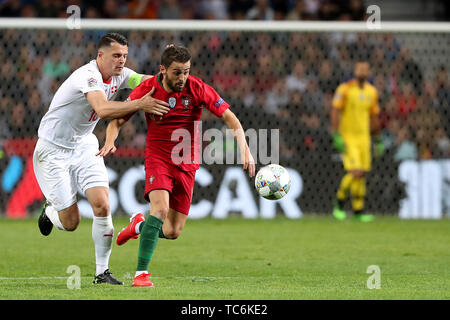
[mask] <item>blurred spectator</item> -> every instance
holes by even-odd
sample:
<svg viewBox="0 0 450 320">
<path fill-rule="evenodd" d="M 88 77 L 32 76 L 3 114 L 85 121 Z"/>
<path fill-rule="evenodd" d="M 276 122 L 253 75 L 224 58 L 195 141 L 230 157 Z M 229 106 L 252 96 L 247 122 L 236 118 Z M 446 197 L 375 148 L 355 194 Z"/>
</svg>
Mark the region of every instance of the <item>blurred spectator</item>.
<svg viewBox="0 0 450 320">
<path fill-rule="evenodd" d="M 21 9 L 20 17 L 27 18 L 33 18 L 38 17 L 38 15 L 34 7 L 30 4 L 26 5 Z"/>
<path fill-rule="evenodd" d="M 307 16 L 306 9 L 306 5 L 304 0 L 296 0 L 295 2 L 295 6 L 289 11 L 286 17 L 286 20 L 306 20 Z"/>
<path fill-rule="evenodd" d="M 438 112 L 441 118 L 443 123 L 443 127 L 447 137 L 450 137 L 450 84 L 448 80 L 448 71 L 446 66 L 442 65 L 441 64 L 435 74 L 434 83 L 435 97 L 433 100 L 433 106 Z"/>
<path fill-rule="evenodd" d="M 246 14 L 246 19 L 251 20 L 274 20 L 275 13 L 273 9 L 270 7 L 269 0 L 255 0 L 254 6 L 250 8 Z"/>
<path fill-rule="evenodd" d="M 9 130 L 12 136 L 15 137 L 36 136 L 36 132 L 31 132 L 26 126 L 26 121 L 27 113 L 23 102 L 19 102 L 15 101 L 10 107 L 9 113 L 12 115 L 9 119 Z"/>
<path fill-rule="evenodd" d="M 48 31 L 44 30 L 37 30 L 35 34 L 34 33 L 33 46 L 34 46 L 36 55 L 43 56 L 47 57 L 49 54 L 52 47 L 52 40 L 51 42 L 48 36 Z"/>
<path fill-rule="evenodd" d="M 227 4 L 225 0 L 202 0 L 201 5 L 203 13 L 203 17 L 206 19 L 213 20 L 220 20 L 229 19 Z"/>
<path fill-rule="evenodd" d="M 128 13 L 128 9 L 126 1 L 122 0 L 104 0 L 102 10 L 102 14 L 103 18 L 114 19 L 126 18 Z"/>
<path fill-rule="evenodd" d="M 382 130 L 388 128 L 389 123 L 393 121 L 393 120 L 397 120 L 400 119 L 400 115 L 399 110 L 395 96 L 391 95 L 388 99 L 385 104 L 380 105 L 380 113 L 379 115 L 380 127 Z"/>
<path fill-rule="evenodd" d="M 400 90 L 395 95 L 397 102 L 398 109 L 399 113 L 405 120 L 410 113 L 416 109 L 417 105 L 417 96 L 413 89 L 412 83 L 405 82 L 400 84 Z"/>
<path fill-rule="evenodd" d="M 179 19 L 181 16 L 181 9 L 177 0 L 163 0 L 161 5 L 159 6 L 158 11 L 158 18 L 161 19 Z"/>
<path fill-rule="evenodd" d="M 277 115 L 279 111 L 279 107 L 284 105 L 288 105 L 289 99 L 289 94 L 286 87 L 284 79 L 279 78 L 274 84 L 271 90 L 267 92 L 265 96 L 264 111 L 269 115 Z"/>
<path fill-rule="evenodd" d="M 319 20 L 334 20 L 338 19 L 341 12 L 339 6 L 334 1 L 330 0 L 322 0 L 319 5 L 318 16 Z"/>
<path fill-rule="evenodd" d="M 436 131 L 436 136 L 435 134 L 437 151 L 436 157 L 441 158 L 449 158 L 450 156 L 450 139 L 446 134 L 445 130 L 441 127 L 438 127 Z"/>
<path fill-rule="evenodd" d="M 290 10 L 289 1 L 283 0 L 272 0 L 271 2 L 273 10 L 274 10 L 274 20 L 285 20 L 289 10 Z"/>
<path fill-rule="evenodd" d="M 140 67 L 138 69 L 142 68 L 142 65 L 148 57 L 152 42 L 146 36 L 146 35 L 141 32 L 135 31 L 131 31 L 128 37 L 129 41 L 128 48 L 128 57 L 134 59 Z"/>
<path fill-rule="evenodd" d="M 41 97 L 39 92 L 36 88 L 35 90 L 29 91 L 28 98 L 25 104 L 26 111 L 27 115 L 24 126 L 26 130 L 30 132 L 30 136 L 35 136 L 37 133 L 41 118 L 43 117 L 46 108 L 43 106 Z"/>
<path fill-rule="evenodd" d="M 64 76 L 68 74 L 70 70 L 69 64 L 65 61 L 61 59 L 61 50 L 59 47 L 55 47 L 51 49 L 50 57 L 45 61 L 45 62 L 43 70 L 44 75 L 49 76 L 47 77 L 55 78 Z"/>
<path fill-rule="evenodd" d="M 126 147 L 133 148 L 144 149 L 146 136 L 143 132 L 139 133 L 136 130 L 136 126 L 134 123 L 132 118 L 123 125 L 116 145 L 120 147 Z"/>
<path fill-rule="evenodd" d="M 422 92 L 422 83 L 423 79 L 422 72 L 419 66 L 410 55 L 409 49 L 403 45 L 400 50 L 400 56 L 399 58 L 403 65 L 400 74 L 400 82 L 407 82 L 412 84 L 415 91 L 419 96 Z"/>
<path fill-rule="evenodd" d="M 399 162 L 407 160 L 418 160 L 418 152 L 417 148 L 415 144 L 411 139 L 411 135 L 410 130 L 408 126 L 405 125 L 400 127 L 396 133 L 395 140 L 395 145 L 396 147 L 393 158 L 394 158 L 394 161 Z"/>
<path fill-rule="evenodd" d="M 350 19 L 351 20 L 355 21 L 359 21 L 364 20 L 366 13 L 366 9 L 362 0 L 349 0 L 348 3 L 348 8 L 345 13 L 349 15 Z"/>
<path fill-rule="evenodd" d="M 253 5 L 253 0 L 234 0 L 232 1 L 228 1 L 228 11 L 230 15 L 230 18 L 236 20 L 244 20 L 248 11 Z"/>
<path fill-rule="evenodd" d="M 305 2 L 305 10 L 307 14 L 311 20 L 316 19 L 318 18 L 318 14 L 321 0 L 304 0 Z"/>
<path fill-rule="evenodd" d="M 270 51 L 270 55 L 272 58 L 272 69 L 277 77 L 284 77 L 288 72 L 289 71 L 287 66 L 286 51 L 284 45 L 279 44 L 275 44 L 271 47 Z"/>
<path fill-rule="evenodd" d="M 20 17 L 22 7 L 20 1 L 14 0 L 5 0 L 0 3 L 0 17 Z"/>
<path fill-rule="evenodd" d="M 238 74 L 237 62 L 235 58 L 231 56 L 225 56 L 218 59 L 214 66 L 214 70 L 212 76 L 212 82 L 214 86 L 218 92 L 226 92 L 230 90 L 239 86 L 241 82 L 241 77 L 239 73 Z"/>
<path fill-rule="evenodd" d="M 145 0 L 131 0 L 127 2 L 128 4 L 128 8 L 127 10 L 128 14 L 128 18 L 147 19 L 155 19 L 158 17 L 157 14 L 157 7 L 155 1 Z"/>
<path fill-rule="evenodd" d="M 338 77 L 339 73 L 333 65 L 332 60 L 326 59 L 321 62 L 319 71 L 318 80 L 319 89 L 324 93 L 333 93 L 338 86 L 340 81 Z"/>
<path fill-rule="evenodd" d="M 304 92 L 306 88 L 307 82 L 307 80 L 305 74 L 305 68 L 302 60 L 298 59 L 294 64 L 290 74 L 286 77 L 286 85 L 289 90 L 300 90 L 298 91 Z"/>
<path fill-rule="evenodd" d="M 255 89 L 257 94 L 265 94 L 266 91 L 271 90 L 275 76 L 275 75 L 272 69 L 272 60 L 269 54 L 264 54 L 257 57 L 257 64 L 255 74 Z"/>
<path fill-rule="evenodd" d="M 66 7 L 63 1 L 53 0 L 40 0 L 35 3 L 36 13 L 38 17 L 47 18 L 56 17 L 59 15 L 59 11 L 63 8 L 66 9 Z"/>
<path fill-rule="evenodd" d="M 13 103 L 13 99 L 10 97 L 3 94 L 3 96 L 0 103 L 0 150 L 1 150 L 4 143 L 4 140 L 12 138 L 13 136 L 10 130 L 9 125 L 11 110 Z"/>
</svg>

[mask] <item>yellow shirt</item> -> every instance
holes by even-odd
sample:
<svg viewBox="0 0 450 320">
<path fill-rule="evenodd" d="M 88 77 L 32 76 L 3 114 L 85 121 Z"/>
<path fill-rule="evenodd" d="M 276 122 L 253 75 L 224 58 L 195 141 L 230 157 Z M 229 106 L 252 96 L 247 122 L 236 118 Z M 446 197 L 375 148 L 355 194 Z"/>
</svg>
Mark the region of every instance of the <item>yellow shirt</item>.
<svg viewBox="0 0 450 320">
<path fill-rule="evenodd" d="M 341 115 L 339 129 L 340 134 L 344 137 L 356 139 L 361 138 L 366 139 L 370 138 L 370 115 L 378 114 L 379 112 L 378 95 L 377 90 L 374 86 L 367 82 L 364 83 L 363 88 L 360 88 L 357 80 L 353 79 L 338 86 L 332 101 L 332 105 L 333 107 L 341 110 Z"/>
</svg>

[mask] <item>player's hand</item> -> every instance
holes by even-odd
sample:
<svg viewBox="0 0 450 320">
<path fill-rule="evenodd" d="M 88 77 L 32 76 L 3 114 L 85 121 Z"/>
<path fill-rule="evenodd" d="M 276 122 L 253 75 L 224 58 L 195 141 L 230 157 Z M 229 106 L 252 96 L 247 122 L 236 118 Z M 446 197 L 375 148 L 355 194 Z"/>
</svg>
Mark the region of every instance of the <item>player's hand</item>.
<svg viewBox="0 0 450 320">
<path fill-rule="evenodd" d="M 241 159 L 244 159 L 243 164 L 243 170 L 248 170 L 249 177 L 251 178 L 255 176 L 256 169 L 255 168 L 255 162 L 253 157 L 251 154 L 249 149 L 247 147 L 246 149 L 241 156 Z"/>
<path fill-rule="evenodd" d="M 169 105 L 167 102 L 153 98 L 152 96 L 155 90 L 154 86 L 151 91 L 146 94 L 141 98 L 140 97 L 140 102 L 141 110 L 150 114 L 159 115 L 157 116 L 162 116 L 170 111 Z"/>
<path fill-rule="evenodd" d="M 114 154 L 117 149 L 114 145 L 106 144 L 99 150 L 99 151 L 96 155 L 96 156 L 100 156 L 105 157 L 111 154 Z"/>
<path fill-rule="evenodd" d="M 341 135 L 337 132 L 334 132 L 332 136 L 333 140 L 333 147 L 340 153 L 344 152 L 346 147 L 345 144 L 345 142 Z"/>
<path fill-rule="evenodd" d="M 385 147 L 381 137 L 380 136 L 376 136 L 374 139 L 374 155 L 375 157 L 379 157 L 383 156 L 383 155 L 385 151 Z"/>
</svg>

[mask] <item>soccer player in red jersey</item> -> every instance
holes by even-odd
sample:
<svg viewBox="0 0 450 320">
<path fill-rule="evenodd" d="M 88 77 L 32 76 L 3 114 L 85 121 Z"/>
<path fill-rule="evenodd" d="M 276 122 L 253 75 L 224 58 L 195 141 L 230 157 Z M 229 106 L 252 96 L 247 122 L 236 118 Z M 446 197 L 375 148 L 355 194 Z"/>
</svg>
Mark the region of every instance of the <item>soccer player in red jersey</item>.
<svg viewBox="0 0 450 320">
<path fill-rule="evenodd" d="M 223 100 L 213 88 L 198 78 L 190 75 L 191 57 L 190 52 L 183 46 L 171 45 L 166 48 L 161 57 L 160 73 L 142 83 L 130 93 L 129 99 L 135 100 L 150 92 L 154 98 L 168 102 L 171 110 L 163 116 L 155 116 L 145 113 L 148 128 L 145 155 L 145 198 L 151 205 L 149 217 L 145 220 L 142 213 L 134 215 L 130 220 L 130 224 L 119 233 L 117 242 L 120 246 L 130 239 L 140 237 L 137 271 L 133 280 L 133 286 L 154 286 L 149 278 L 148 267 L 159 238 L 176 239 L 183 230 L 190 208 L 194 185 L 195 174 L 200 164 L 200 142 L 195 140 L 198 135 L 198 126 L 204 106 L 215 115 L 221 118 L 233 133 L 238 143 L 244 170 L 248 170 L 249 177 L 255 176 L 255 162 L 246 141 L 244 132 L 239 120 L 229 108 L 229 104 Z M 118 135 L 121 126 L 130 118 L 132 114 L 124 118 L 112 120 L 108 126 L 105 144 L 98 154 L 105 156 L 115 151 L 114 142 Z M 188 140 L 188 148 L 184 140 Z"/>
</svg>

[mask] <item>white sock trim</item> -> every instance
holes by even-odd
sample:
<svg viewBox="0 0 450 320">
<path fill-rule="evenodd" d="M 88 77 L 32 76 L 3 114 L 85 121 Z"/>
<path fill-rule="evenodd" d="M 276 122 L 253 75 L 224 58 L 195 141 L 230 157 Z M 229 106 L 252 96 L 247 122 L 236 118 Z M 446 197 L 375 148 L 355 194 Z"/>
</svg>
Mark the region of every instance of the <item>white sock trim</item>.
<svg viewBox="0 0 450 320">
<path fill-rule="evenodd" d="M 135 276 L 136 277 L 142 274 L 148 274 L 148 271 L 144 270 L 146 271 L 136 271 Z"/>
<path fill-rule="evenodd" d="M 136 234 L 140 234 L 140 229 L 139 229 L 141 224 L 145 221 L 140 221 L 142 222 L 137 223 L 135 227 L 135 232 Z"/>
<path fill-rule="evenodd" d="M 59 214 L 57 210 L 52 206 L 51 205 L 46 207 L 45 212 L 46 215 L 57 229 L 62 230 L 66 230 L 62 224 L 59 218 Z"/>
</svg>

